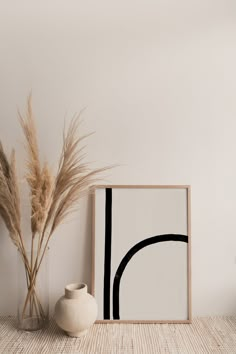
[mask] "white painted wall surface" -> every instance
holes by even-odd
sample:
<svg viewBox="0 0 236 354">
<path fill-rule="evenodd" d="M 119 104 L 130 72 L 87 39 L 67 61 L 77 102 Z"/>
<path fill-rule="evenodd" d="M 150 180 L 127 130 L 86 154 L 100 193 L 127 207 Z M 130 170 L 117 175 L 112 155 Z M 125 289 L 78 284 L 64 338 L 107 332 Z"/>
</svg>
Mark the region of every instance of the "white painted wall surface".
<svg viewBox="0 0 236 354">
<path fill-rule="evenodd" d="M 106 183 L 133 184 L 192 184 L 192 267 L 193 315 L 236 314 L 236 138 L 236 4 L 234 0 L 214 0 L 98 1 L 0 1 L 0 136 L 6 148 L 16 147 L 21 177 L 23 173 L 24 150 L 21 143 L 22 135 L 17 121 L 16 108 L 24 109 L 26 97 L 31 87 L 43 160 L 45 156 L 55 168 L 62 140 L 61 135 L 65 113 L 68 121 L 73 113 L 86 106 L 82 134 L 95 129 L 96 133 L 88 142 L 88 159 L 100 166 L 113 163 L 121 165 L 106 175 Z M 51 305 L 63 292 L 64 285 L 72 281 L 84 281 L 90 283 L 91 203 L 84 199 L 77 214 L 58 230 L 51 244 L 50 264 Z M 4 226 L 1 220 L 0 225 L 0 314 L 14 314 L 16 307 L 16 252 L 9 240 Z M 24 192 L 23 205 L 27 204 L 27 197 Z"/>
</svg>

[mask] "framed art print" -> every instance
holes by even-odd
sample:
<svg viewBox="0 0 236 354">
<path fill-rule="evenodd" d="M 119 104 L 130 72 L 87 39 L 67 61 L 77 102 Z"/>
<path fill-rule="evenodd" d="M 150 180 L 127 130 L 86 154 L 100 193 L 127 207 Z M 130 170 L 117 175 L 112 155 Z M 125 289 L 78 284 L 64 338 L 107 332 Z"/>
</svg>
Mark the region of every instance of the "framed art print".
<svg viewBox="0 0 236 354">
<path fill-rule="evenodd" d="M 191 315 L 190 232 L 190 186 L 140 186 L 104 185 L 95 187 L 94 193 L 93 216 L 93 241 L 92 292 L 98 303 L 98 321 L 137 322 L 191 323 Z"/>
</svg>

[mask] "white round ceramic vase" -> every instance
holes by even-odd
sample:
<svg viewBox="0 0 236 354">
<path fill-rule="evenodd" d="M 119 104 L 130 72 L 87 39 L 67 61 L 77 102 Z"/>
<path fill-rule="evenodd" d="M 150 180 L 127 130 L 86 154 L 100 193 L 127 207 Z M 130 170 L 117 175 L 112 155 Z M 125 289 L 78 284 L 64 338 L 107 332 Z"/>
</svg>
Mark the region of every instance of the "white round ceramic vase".
<svg viewBox="0 0 236 354">
<path fill-rule="evenodd" d="M 75 337 L 79 337 L 85 335 L 87 331 L 92 325 L 95 321 L 97 317 L 98 310 L 96 301 L 94 297 L 88 293 L 87 289 L 87 285 L 82 283 L 74 283 L 66 286 L 65 291 L 65 295 L 58 300 L 55 307 L 55 320 L 58 326 L 66 332 L 70 336 Z"/>
</svg>

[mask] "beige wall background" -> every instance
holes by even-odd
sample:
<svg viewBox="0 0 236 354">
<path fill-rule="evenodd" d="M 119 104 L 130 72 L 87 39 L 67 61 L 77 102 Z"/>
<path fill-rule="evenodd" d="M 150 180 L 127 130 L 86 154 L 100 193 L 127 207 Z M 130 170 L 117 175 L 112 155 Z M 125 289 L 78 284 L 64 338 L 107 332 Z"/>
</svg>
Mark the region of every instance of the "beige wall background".
<svg viewBox="0 0 236 354">
<path fill-rule="evenodd" d="M 236 119 L 236 4 L 234 0 L 180 0 L 72 1 L 35 1 L 23 0 L 19 1 L 0 1 L 0 137 L 9 151 L 13 144 L 16 148 L 20 176 L 23 177 L 24 153 L 21 133 L 17 120 L 17 106 L 23 111 L 29 90 L 33 89 L 33 101 L 37 124 L 42 157 L 49 159 L 52 169 L 56 167 L 62 140 L 62 131 L 65 115 L 67 122 L 73 114 L 86 106 L 81 134 L 95 130 L 96 134 L 88 140 L 88 160 L 94 161 L 94 167 L 113 163 L 121 165 L 106 174 L 105 182 L 116 184 L 192 184 L 192 268 L 193 312 L 195 316 L 205 315 L 236 314 L 236 308 Z M 56 232 L 50 246 L 50 298 L 52 309 L 56 300 L 63 292 L 64 286 L 73 281 L 83 281 L 90 284 L 91 238 L 91 200 L 83 200 L 77 213 Z M 16 250 L 9 240 L 4 225 L 0 220 L 0 281 L 1 285 L 0 314 L 14 314 L 16 309 Z M 27 218 L 27 194 L 22 181 L 22 188 L 24 213 Z"/>
</svg>

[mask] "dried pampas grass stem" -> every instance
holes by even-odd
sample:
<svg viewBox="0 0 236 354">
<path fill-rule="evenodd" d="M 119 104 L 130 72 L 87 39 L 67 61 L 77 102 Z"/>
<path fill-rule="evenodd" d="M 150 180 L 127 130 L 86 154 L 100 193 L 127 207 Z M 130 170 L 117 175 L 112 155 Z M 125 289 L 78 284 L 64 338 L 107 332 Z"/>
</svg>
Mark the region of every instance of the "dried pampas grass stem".
<svg viewBox="0 0 236 354">
<path fill-rule="evenodd" d="M 32 233 L 31 242 L 31 256 L 28 260 L 22 233 L 21 226 L 21 215 L 19 185 L 16 170 L 16 166 L 15 151 L 13 149 L 9 161 L 1 143 L 0 144 L 0 214 L 9 232 L 10 237 L 12 241 L 19 250 L 25 266 L 28 282 L 28 291 L 23 310 L 22 316 L 24 316 L 29 300 L 31 304 L 31 310 L 35 309 L 37 313 L 43 315 L 43 310 L 35 288 L 35 282 L 49 242 L 53 234 L 57 228 L 71 213 L 75 211 L 80 198 L 90 191 L 92 185 L 96 183 L 100 178 L 99 176 L 110 167 L 100 168 L 91 170 L 89 164 L 84 161 L 86 155 L 85 150 L 86 146 L 82 144 L 90 134 L 81 136 L 77 135 L 80 125 L 80 114 L 73 118 L 67 130 L 64 129 L 62 150 L 60 155 L 57 173 L 54 175 L 49 168 L 47 162 L 41 163 L 40 158 L 34 117 L 32 107 L 32 98 L 30 94 L 27 101 L 27 109 L 25 115 L 18 113 L 25 140 L 25 147 L 27 155 L 26 172 L 25 177 L 30 189 L 31 207 L 31 229 Z M 36 258 L 32 257 L 36 250 Z"/>
</svg>

